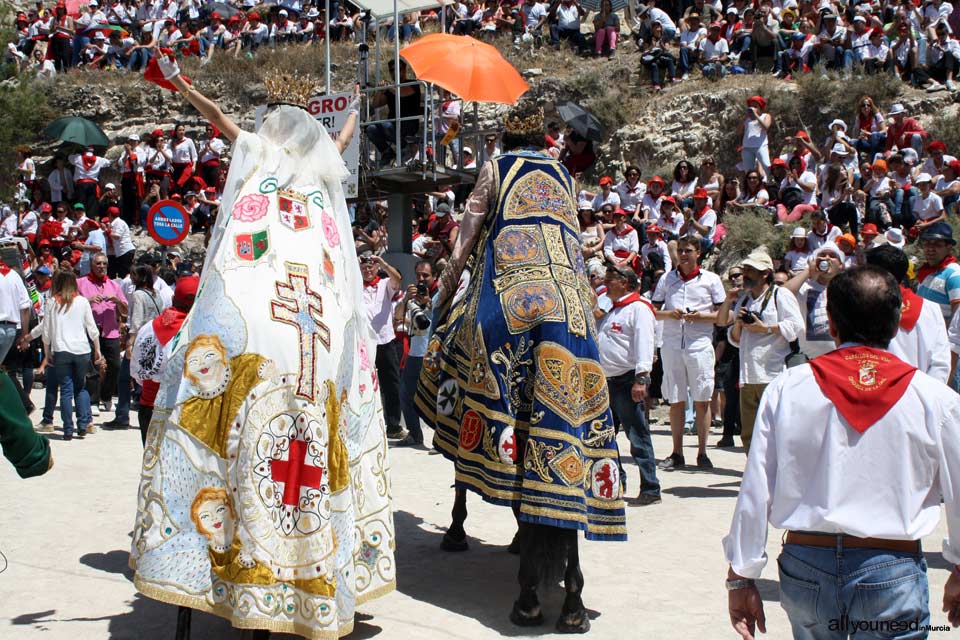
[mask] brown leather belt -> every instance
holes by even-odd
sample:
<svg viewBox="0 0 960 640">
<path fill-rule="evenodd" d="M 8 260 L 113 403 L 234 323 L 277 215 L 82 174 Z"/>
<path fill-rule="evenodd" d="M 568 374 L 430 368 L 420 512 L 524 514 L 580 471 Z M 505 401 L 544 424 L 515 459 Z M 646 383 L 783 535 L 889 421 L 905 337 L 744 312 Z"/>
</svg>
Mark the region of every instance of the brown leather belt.
<svg viewBox="0 0 960 640">
<path fill-rule="evenodd" d="M 842 539 L 842 548 L 887 550 L 905 553 L 919 554 L 921 548 L 919 540 L 894 540 L 875 538 L 864 538 L 848 535 L 839 535 L 788 531 L 785 536 L 784 543 L 827 548 L 836 548 L 838 539 Z"/>
</svg>

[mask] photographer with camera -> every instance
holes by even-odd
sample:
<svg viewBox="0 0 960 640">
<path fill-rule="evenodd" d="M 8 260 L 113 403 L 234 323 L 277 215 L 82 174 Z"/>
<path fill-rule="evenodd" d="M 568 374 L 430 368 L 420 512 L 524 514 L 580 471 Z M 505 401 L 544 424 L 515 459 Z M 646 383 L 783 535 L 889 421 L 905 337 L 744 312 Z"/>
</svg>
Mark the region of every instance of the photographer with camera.
<svg viewBox="0 0 960 640">
<path fill-rule="evenodd" d="M 787 367 L 785 361 L 792 351 L 791 342 L 798 339 L 804 328 L 804 320 L 795 296 L 773 284 L 774 264 L 764 249 L 755 249 L 741 264 L 743 274 L 742 287 L 731 287 L 717 314 L 717 325 L 724 326 L 734 321 L 727 335 L 728 342 L 740 349 L 740 397 L 741 437 L 745 452 L 749 453 L 750 443 L 760 399 L 767 385 Z"/>
<path fill-rule="evenodd" d="M 425 356 L 432 331 L 432 298 L 438 287 L 434 264 L 428 260 L 420 260 L 415 267 L 416 284 L 411 284 L 407 289 L 404 300 L 406 323 L 410 337 L 409 349 L 401 376 L 401 397 L 403 418 L 408 432 L 407 436 L 396 443 L 396 446 L 423 446 L 423 434 L 420 424 L 420 418 L 415 406 L 416 390 L 424 356 Z"/>
<path fill-rule="evenodd" d="M 806 323 L 805 331 L 801 333 L 799 346 L 803 354 L 810 359 L 826 354 L 835 348 L 835 344 L 830 335 L 829 323 L 827 317 L 827 309 L 826 290 L 831 280 L 844 269 L 845 255 L 833 241 L 825 243 L 814 251 L 807 268 L 789 280 L 784 286 L 795 294 Z"/>
</svg>

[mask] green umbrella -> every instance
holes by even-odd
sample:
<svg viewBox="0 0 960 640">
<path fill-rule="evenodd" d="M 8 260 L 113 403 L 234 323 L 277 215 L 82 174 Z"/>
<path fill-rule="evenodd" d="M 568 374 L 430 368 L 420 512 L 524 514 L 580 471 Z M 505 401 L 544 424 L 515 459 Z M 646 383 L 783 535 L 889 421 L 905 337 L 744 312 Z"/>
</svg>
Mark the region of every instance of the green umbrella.
<svg viewBox="0 0 960 640">
<path fill-rule="evenodd" d="M 76 143 L 82 146 L 109 147 L 110 141 L 97 124 L 85 118 L 76 116 L 61 117 L 54 121 L 44 129 L 44 135 L 48 137 L 58 139 L 64 142 Z"/>
</svg>

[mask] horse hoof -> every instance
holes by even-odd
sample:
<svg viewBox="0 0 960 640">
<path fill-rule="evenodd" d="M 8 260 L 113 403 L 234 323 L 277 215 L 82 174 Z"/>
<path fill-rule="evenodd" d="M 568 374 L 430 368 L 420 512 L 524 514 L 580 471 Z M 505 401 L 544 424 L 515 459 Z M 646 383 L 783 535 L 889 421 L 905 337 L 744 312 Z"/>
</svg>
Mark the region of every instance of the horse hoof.
<svg viewBox="0 0 960 640">
<path fill-rule="evenodd" d="M 590 622 L 586 609 L 582 609 L 569 613 L 563 613 L 557 621 L 556 628 L 559 633 L 578 634 L 587 633 L 590 629 Z"/>
<path fill-rule="evenodd" d="M 449 533 L 445 533 L 442 539 L 441 546 L 441 550 L 449 552 L 460 552 L 468 550 L 469 546 L 466 538 L 456 539 L 450 536 Z"/>
<path fill-rule="evenodd" d="M 519 606 L 518 602 L 515 602 L 509 618 L 513 624 L 523 627 L 532 627 L 541 625 L 544 621 L 542 612 L 538 606 L 531 610 L 525 611 Z M 532 613 L 534 610 L 536 613 Z"/>
</svg>

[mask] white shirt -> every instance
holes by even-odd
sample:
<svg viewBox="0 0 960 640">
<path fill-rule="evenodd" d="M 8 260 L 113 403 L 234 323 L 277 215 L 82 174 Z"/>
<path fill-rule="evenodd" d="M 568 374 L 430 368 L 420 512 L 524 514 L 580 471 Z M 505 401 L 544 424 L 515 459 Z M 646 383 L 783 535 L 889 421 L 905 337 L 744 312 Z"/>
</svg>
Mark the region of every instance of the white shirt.
<svg viewBox="0 0 960 640">
<path fill-rule="evenodd" d="M 805 330 L 800 336 L 800 343 L 801 351 L 811 359 L 829 352 L 835 348 L 835 344 L 829 333 L 829 326 L 826 307 L 827 301 L 826 286 L 821 284 L 814 280 L 808 280 L 802 284 L 796 296 L 799 307 L 805 319 Z"/>
<path fill-rule="evenodd" d="M 181 141 L 171 141 L 172 153 L 172 162 L 178 164 L 186 164 L 195 163 L 199 159 L 194 141 L 189 138 L 185 138 Z"/>
<path fill-rule="evenodd" d="M 632 371 L 636 373 L 649 373 L 653 367 L 654 345 L 656 321 L 648 301 L 638 300 L 619 307 L 614 306 L 604 317 L 599 325 L 597 341 L 599 353 L 599 361 L 607 377 L 613 377 Z"/>
<path fill-rule="evenodd" d="M 705 38 L 700 43 L 699 48 L 702 54 L 702 62 L 710 62 L 729 54 L 729 46 L 726 40 L 721 38 L 714 44 L 709 38 Z"/>
<path fill-rule="evenodd" d="M 791 292 L 774 285 L 768 301 L 765 293 L 755 300 L 749 292 L 737 301 L 732 311 L 734 318 L 738 316 L 740 309 L 745 308 L 756 313 L 763 324 L 767 326 L 778 325 L 780 334 L 753 333 L 744 329 L 741 333 L 739 341 L 734 340 L 728 331 L 727 338 L 731 345 L 740 348 L 740 384 L 768 384 L 785 369 L 785 359 L 790 353 L 790 342 L 797 339 L 805 328 L 804 319 L 795 296 Z"/>
<path fill-rule="evenodd" d="M 646 186 L 643 182 L 639 181 L 632 189 L 627 182 L 623 181 L 614 188 L 619 197 L 620 205 L 625 211 L 634 212 L 644 196 L 646 191 Z"/>
<path fill-rule="evenodd" d="M 219 160 L 226 149 L 225 143 L 219 138 L 215 138 L 203 142 L 199 158 L 201 163 L 205 163 L 214 160 Z"/>
<path fill-rule="evenodd" d="M 888 350 L 902 360 L 916 367 L 940 382 L 947 383 L 951 366 L 950 357 L 950 346 L 947 333 L 939 306 L 920 297 L 922 306 L 919 318 L 913 328 L 907 332 L 901 327 L 889 345 Z"/>
<path fill-rule="evenodd" d="M 725 300 L 726 295 L 720 277 L 715 273 L 701 269 L 699 274 L 688 281 L 683 281 L 678 268 L 664 274 L 657 283 L 652 299 L 654 303 L 662 303 L 662 310 L 678 309 L 710 313 Z M 709 322 L 669 319 L 663 321 L 663 346 L 669 349 L 701 347 L 712 344 L 713 324 Z"/>
<path fill-rule="evenodd" d="M 11 270 L 5 275 L 0 275 L 0 322 L 16 323 L 17 328 L 21 328 L 21 311 L 29 308 L 31 304 L 28 292 L 20 275 L 15 271 Z"/>
<path fill-rule="evenodd" d="M 45 308 L 42 332 L 43 342 L 49 353 L 66 352 L 77 355 L 83 355 L 91 352 L 90 342 L 99 340 L 99 332 L 93 317 L 91 308 L 88 300 L 79 294 L 74 297 L 72 304 L 65 311 L 58 302 L 52 298 L 48 298 Z"/>
<path fill-rule="evenodd" d="M 795 273 L 803 270 L 808 267 L 808 261 L 811 254 L 808 252 L 803 252 L 795 250 L 789 250 L 786 254 L 783 260 L 786 266 L 790 271 Z"/>
<path fill-rule="evenodd" d="M 659 227 L 667 234 L 679 235 L 681 229 L 684 223 L 684 215 L 676 211 L 674 207 L 672 216 L 668 218 L 664 215 L 658 215 L 656 222 Z"/>
<path fill-rule="evenodd" d="M 599 212 L 603 206 L 608 204 L 613 206 L 615 209 L 621 206 L 621 201 L 619 195 L 615 189 L 611 189 L 606 196 L 601 192 L 594 197 L 592 203 L 595 211 Z"/>
<path fill-rule="evenodd" d="M 556 10 L 556 15 L 558 23 L 558 27 L 563 30 L 580 30 L 580 17 L 579 8 L 573 4 L 566 6 L 561 3 Z"/>
<path fill-rule="evenodd" d="M 130 229 L 126 222 L 122 218 L 118 217 L 110 222 L 110 238 L 111 242 L 108 245 L 108 249 L 112 247 L 112 255 L 118 256 L 122 256 L 129 252 L 134 250 L 135 246 L 132 241 Z"/>
<path fill-rule="evenodd" d="M 877 422 L 862 434 L 852 429 L 818 385 L 808 364 L 786 370 L 767 387 L 760 402 L 749 454 L 729 534 L 723 540 L 725 556 L 735 573 L 748 578 L 759 578 L 766 561 L 767 523 L 779 529 L 915 541 L 933 532 L 939 521 L 942 494 L 948 522 L 948 538 L 944 541 L 943 554 L 951 565 L 960 563 L 960 513 L 955 485 L 960 474 L 960 395 L 918 370 L 902 398 Z"/>
<path fill-rule="evenodd" d="M 828 242 L 835 242 L 836 238 L 843 234 L 841 228 L 829 224 L 825 234 L 821 235 L 812 230 L 807 235 L 807 246 L 809 250 L 809 256 L 814 254 L 816 250 Z"/>
<path fill-rule="evenodd" d="M 605 235 L 603 246 L 603 252 L 605 257 L 611 262 L 617 262 L 621 260 L 626 256 L 617 257 L 616 252 L 631 252 L 639 254 L 640 249 L 638 233 L 633 228 L 628 226 L 626 229 L 627 233 L 623 236 L 619 236 L 614 228 L 608 231 Z"/>
<path fill-rule="evenodd" d="M 956 158 L 947 154 L 944 154 L 940 170 L 935 166 L 932 157 L 928 157 L 923 163 L 919 169 L 920 173 L 927 173 L 936 178 L 938 176 L 942 176 L 942 167 L 957 159 Z M 938 186 L 935 190 L 939 190 Z"/>
<path fill-rule="evenodd" d="M 641 254 L 643 258 L 644 267 L 647 268 L 649 265 L 649 254 L 656 253 L 662 256 L 664 264 L 664 271 L 668 272 L 672 270 L 672 264 L 667 244 L 662 238 L 654 242 L 648 238 L 648 242 L 641 247 Z"/>
<path fill-rule="evenodd" d="M 367 315 L 377 339 L 377 344 L 382 345 L 392 342 L 396 337 L 392 320 L 393 305 L 392 300 L 394 295 L 397 291 L 390 278 L 381 278 L 375 287 L 365 283 L 363 289 L 363 300 L 367 311 Z"/>
<path fill-rule="evenodd" d="M 55 203 L 63 201 L 65 196 L 70 199 L 73 194 L 73 175 L 70 169 L 65 167 L 63 170 L 63 181 L 61 178 L 61 171 L 55 168 L 48 176 L 48 183 L 50 187 L 51 197 L 51 202 Z"/>
<path fill-rule="evenodd" d="M 89 169 L 85 167 L 82 154 L 73 154 L 68 157 L 68 161 L 74 166 L 74 180 L 78 182 L 82 180 L 90 180 L 97 181 L 101 170 L 111 165 L 110 161 L 105 158 L 97 156 Z"/>
<path fill-rule="evenodd" d="M 926 198 L 919 196 L 916 200 L 914 212 L 916 216 L 919 220 L 929 220 L 938 217 L 943 211 L 943 206 L 942 199 L 936 194 L 931 191 Z"/>
</svg>

